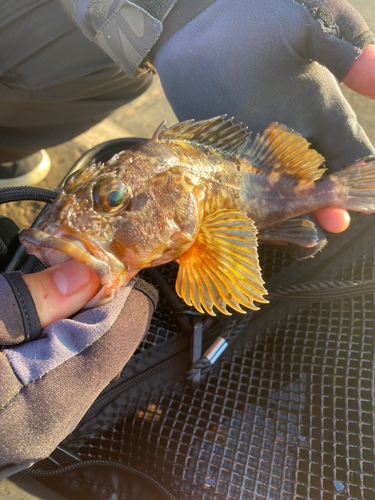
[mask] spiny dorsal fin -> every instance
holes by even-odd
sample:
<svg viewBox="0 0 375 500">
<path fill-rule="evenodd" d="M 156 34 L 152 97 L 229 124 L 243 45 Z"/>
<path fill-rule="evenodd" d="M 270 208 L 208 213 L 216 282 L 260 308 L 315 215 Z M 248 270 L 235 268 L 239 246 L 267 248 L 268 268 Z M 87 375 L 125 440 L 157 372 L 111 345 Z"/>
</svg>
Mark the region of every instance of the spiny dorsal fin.
<svg viewBox="0 0 375 500">
<path fill-rule="evenodd" d="M 314 150 L 309 148 L 310 144 L 301 135 L 282 125 L 275 123 L 271 123 L 265 130 L 262 135 L 257 135 L 252 142 L 249 140 L 240 153 L 240 158 L 244 159 L 255 165 L 271 175 L 272 175 L 275 181 L 281 176 L 285 179 L 302 184 L 312 183 L 321 177 L 325 169 L 319 167 L 324 163 L 324 158 Z"/>
<path fill-rule="evenodd" d="M 242 128 L 242 124 L 233 125 L 233 118 L 225 121 L 226 115 L 200 121 L 190 120 L 178 123 L 167 129 L 165 122 L 161 124 L 153 135 L 152 140 L 163 142 L 187 142 L 201 146 L 217 150 L 227 155 L 238 156 L 245 145 L 250 135 L 247 131 L 247 128 Z"/>
<path fill-rule="evenodd" d="M 257 230 L 253 221 L 244 213 L 234 210 L 222 209 L 204 218 L 197 239 L 187 252 L 177 260 L 180 266 L 176 282 L 176 292 L 189 306 L 193 305 L 200 313 L 205 311 L 214 316 L 214 305 L 221 313 L 229 315 L 227 305 L 239 312 L 245 313 L 241 305 L 254 310 L 258 309 L 254 302 L 267 303 L 263 296 L 267 293 L 263 285 L 257 250 Z"/>
</svg>

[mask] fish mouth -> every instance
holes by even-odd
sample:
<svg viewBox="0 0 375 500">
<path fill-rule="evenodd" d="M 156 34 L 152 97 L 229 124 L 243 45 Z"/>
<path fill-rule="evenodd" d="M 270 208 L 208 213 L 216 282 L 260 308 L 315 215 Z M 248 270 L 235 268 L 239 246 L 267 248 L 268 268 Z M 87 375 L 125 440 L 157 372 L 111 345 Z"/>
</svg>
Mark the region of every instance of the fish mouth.
<svg viewBox="0 0 375 500">
<path fill-rule="evenodd" d="M 97 242 L 88 236 L 80 233 L 78 238 L 74 233 L 66 235 L 58 234 L 52 235 L 36 228 L 30 228 L 32 229 L 22 230 L 19 236 L 20 241 L 26 248 L 27 253 L 35 255 L 48 267 L 65 262 L 71 259 L 77 260 L 89 266 L 98 276 L 103 286 L 110 295 L 115 289 L 126 284 L 138 271 L 132 271 L 129 265 L 119 260 L 109 249 L 105 247 L 105 242 Z"/>
</svg>

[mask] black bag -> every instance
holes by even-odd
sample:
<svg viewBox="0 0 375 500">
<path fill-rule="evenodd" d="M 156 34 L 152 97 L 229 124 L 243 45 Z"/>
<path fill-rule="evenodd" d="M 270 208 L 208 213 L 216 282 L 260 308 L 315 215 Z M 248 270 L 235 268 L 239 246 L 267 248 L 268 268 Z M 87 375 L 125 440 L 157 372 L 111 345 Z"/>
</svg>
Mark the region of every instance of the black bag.
<svg viewBox="0 0 375 500">
<path fill-rule="evenodd" d="M 279 248 L 268 246 L 260 247 L 261 268 L 271 302 L 258 311 L 213 319 L 189 310 L 174 293 L 175 263 L 143 272 L 143 277 L 159 288 L 160 302 L 145 338 L 117 381 L 105 389 L 74 431 L 48 459 L 33 466 L 26 472 L 69 499 L 112 500 L 164 500 L 337 499 L 374 499 L 374 285 L 375 217 L 355 214 L 350 229 L 339 235 L 328 235 L 328 245 L 315 258 L 296 262 Z M 95 148 L 82 157 L 78 166 L 106 159 L 127 145 L 118 139 Z M 19 250 L 10 267 L 22 267 L 27 270 L 35 269 L 35 259 L 22 256 Z"/>
</svg>

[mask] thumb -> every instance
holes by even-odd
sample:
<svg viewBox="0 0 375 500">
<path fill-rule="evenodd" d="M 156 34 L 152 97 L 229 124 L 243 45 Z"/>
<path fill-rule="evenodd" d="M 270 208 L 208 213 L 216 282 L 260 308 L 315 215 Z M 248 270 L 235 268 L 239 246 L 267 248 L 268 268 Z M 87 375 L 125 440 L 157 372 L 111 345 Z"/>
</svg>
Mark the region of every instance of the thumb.
<svg viewBox="0 0 375 500">
<path fill-rule="evenodd" d="M 333 207 L 335 208 L 327 208 L 319 209 L 313 212 L 313 214 L 319 225 L 324 229 L 332 233 L 340 233 L 344 231 L 349 227 L 350 223 L 350 216 L 348 212 L 344 209 Z"/>
<path fill-rule="evenodd" d="M 70 261 L 60 264 L 37 273 L 24 275 L 23 278 L 33 298 L 40 321 L 42 329 L 54 322 L 60 319 L 67 318 L 82 308 L 96 293 L 100 285 L 100 281 L 97 275 L 89 268 L 84 264 L 75 260 Z"/>
<path fill-rule="evenodd" d="M 375 100 L 375 45 L 371 44 L 366 46 L 361 54 L 352 65 L 350 69 L 342 81 L 350 89 L 364 96 Z"/>
</svg>

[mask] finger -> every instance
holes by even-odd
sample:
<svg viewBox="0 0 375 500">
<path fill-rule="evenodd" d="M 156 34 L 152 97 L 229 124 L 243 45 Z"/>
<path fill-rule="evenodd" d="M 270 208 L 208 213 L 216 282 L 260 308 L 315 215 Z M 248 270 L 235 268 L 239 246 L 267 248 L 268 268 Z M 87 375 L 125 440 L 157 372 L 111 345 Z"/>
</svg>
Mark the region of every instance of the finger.
<svg viewBox="0 0 375 500">
<path fill-rule="evenodd" d="M 375 100 L 375 45 L 371 44 L 364 48 L 362 53 L 355 61 L 342 81 L 348 88 L 364 96 Z"/>
<path fill-rule="evenodd" d="M 344 209 L 338 208 L 326 208 L 324 209 L 320 209 L 313 212 L 315 218 L 320 226 L 327 231 L 333 233 L 339 233 L 345 231 L 349 227 L 350 223 L 350 216 L 348 212 Z"/>
<path fill-rule="evenodd" d="M 33 298 L 38 314 L 41 323 L 42 329 L 54 322 L 63 318 L 67 318 L 79 310 L 94 296 L 100 285 L 100 281 L 96 274 L 84 264 L 74 260 L 71 260 L 62 264 L 47 269 L 38 273 L 24 275 L 23 278 Z"/>
</svg>

